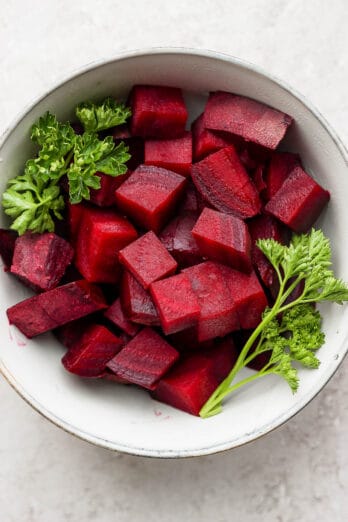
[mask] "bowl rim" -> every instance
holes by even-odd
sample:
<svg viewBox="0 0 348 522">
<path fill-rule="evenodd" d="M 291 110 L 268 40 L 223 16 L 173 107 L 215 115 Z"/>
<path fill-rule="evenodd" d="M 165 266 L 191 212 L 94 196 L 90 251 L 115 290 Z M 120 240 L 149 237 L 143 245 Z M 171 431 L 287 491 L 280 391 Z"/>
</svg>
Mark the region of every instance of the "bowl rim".
<svg viewBox="0 0 348 522">
<path fill-rule="evenodd" d="M 253 63 L 229 54 L 206 49 L 185 47 L 149 47 L 149 48 L 130 50 L 118 52 L 107 58 L 92 61 L 74 69 L 60 81 L 55 81 L 53 87 L 26 103 L 21 111 L 11 122 L 0 136 L 0 150 L 14 130 L 34 107 L 68 82 L 92 70 L 116 61 L 126 60 L 130 58 L 168 54 L 188 55 L 214 59 L 246 69 L 272 82 L 297 99 L 305 108 L 309 110 L 329 134 L 339 151 L 348 168 L 348 151 L 339 136 L 317 108 L 303 95 L 286 82 Z M 0 357 L 0 373 L 16 392 L 37 412 L 56 426 L 80 439 L 100 447 L 115 451 L 137 456 L 164 458 L 172 458 L 195 457 L 219 453 L 250 443 L 277 429 L 304 409 L 323 389 L 339 368 L 348 352 L 348 335 L 344 341 L 347 347 L 331 374 L 323 382 L 321 387 L 313 394 L 309 394 L 304 397 L 299 408 L 295 410 L 291 409 L 258 430 L 245 434 L 244 440 L 236 441 L 232 440 L 227 442 L 215 444 L 196 450 L 159 450 L 128 446 L 93 435 L 77 428 L 49 411 L 27 392 L 6 367 L 6 366 Z"/>
</svg>

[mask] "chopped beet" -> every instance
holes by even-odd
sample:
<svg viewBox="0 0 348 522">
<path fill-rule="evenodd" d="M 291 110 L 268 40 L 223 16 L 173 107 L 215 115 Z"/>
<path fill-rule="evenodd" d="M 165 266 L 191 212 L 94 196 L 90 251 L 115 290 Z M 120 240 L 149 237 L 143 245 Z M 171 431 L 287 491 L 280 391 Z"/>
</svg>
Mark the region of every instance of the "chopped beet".
<svg viewBox="0 0 348 522">
<path fill-rule="evenodd" d="M 51 232 L 39 234 L 35 234 L 28 232 L 16 239 L 11 271 L 25 283 L 36 291 L 43 291 L 50 290 L 57 286 L 62 278 L 68 265 L 71 263 L 74 253 L 72 248 L 69 243 L 62 238 Z"/>
<path fill-rule="evenodd" d="M 200 308 L 196 294 L 193 292 L 190 280 L 186 274 L 182 273 L 166 279 L 152 283 L 150 287 L 150 292 L 159 313 L 161 324 L 163 331 L 166 335 L 174 333 L 196 325 L 198 321 L 200 313 Z"/>
<path fill-rule="evenodd" d="M 178 174 L 168 170 L 153 166 L 143 166 L 137 168 L 134 172 L 122 185 L 115 193 L 118 207 L 142 227 L 159 233 L 170 217 L 179 199 L 183 192 L 186 181 L 184 177 Z"/>
<path fill-rule="evenodd" d="M 209 340 L 201 342 L 198 341 L 198 327 L 191 327 L 173 334 L 168 337 L 169 342 L 180 352 L 184 352 L 187 353 L 199 350 L 200 351 L 206 348 L 211 348 L 214 344 L 214 340 Z"/>
<path fill-rule="evenodd" d="M 67 323 L 55 329 L 53 332 L 56 337 L 66 348 L 70 348 L 80 340 L 84 332 L 90 327 L 91 323 L 98 320 L 97 317 L 98 313 L 90 315 Z"/>
<path fill-rule="evenodd" d="M 90 208 L 85 202 L 77 204 L 72 204 L 69 202 L 67 202 L 67 209 L 69 229 L 69 239 L 72 244 L 75 245 L 76 240 L 80 226 L 81 221 L 84 213 L 84 210 Z"/>
<path fill-rule="evenodd" d="M 204 112 L 204 126 L 209 129 L 228 132 L 243 137 L 246 141 L 250 141 L 270 149 L 276 149 L 279 143 L 283 138 L 288 128 L 292 122 L 292 118 L 288 115 L 255 100 L 242 96 L 221 91 L 211 93 Z"/>
<path fill-rule="evenodd" d="M 128 147 L 128 151 L 131 156 L 126 164 L 129 170 L 133 171 L 140 165 L 144 163 L 144 139 L 137 137 L 132 137 L 129 129 L 127 125 L 122 126 L 114 127 L 112 135 L 116 145 L 122 142 Z"/>
<path fill-rule="evenodd" d="M 169 369 L 179 357 L 179 353 L 157 333 L 152 328 L 145 328 L 133 338 L 106 366 L 118 376 L 123 378 L 132 383 L 137 384 L 148 389 L 152 389 L 155 384 Z"/>
<path fill-rule="evenodd" d="M 12 261 L 15 245 L 16 240 L 18 236 L 17 232 L 10 230 L 0 229 L 0 255 L 3 261 L 5 270 L 9 270 L 12 263 Z"/>
<path fill-rule="evenodd" d="M 128 319 L 133 322 L 145 325 L 159 326 L 160 322 L 156 308 L 150 295 L 137 281 L 129 272 L 125 271 L 121 281 L 121 305 Z"/>
<path fill-rule="evenodd" d="M 229 134 L 217 133 L 208 129 L 204 125 L 204 114 L 201 114 L 192 124 L 193 161 L 199 161 L 208 155 L 232 144 L 237 146 L 239 138 Z"/>
<path fill-rule="evenodd" d="M 176 172 L 186 177 L 190 176 L 192 160 L 192 139 L 191 132 L 186 132 L 183 136 L 175 139 L 167 140 L 145 140 L 145 164 L 157 166 Z"/>
<path fill-rule="evenodd" d="M 280 188 L 291 172 L 296 166 L 300 166 L 300 159 L 298 155 L 286 152 L 274 152 L 271 158 L 269 166 L 267 170 L 266 177 L 266 187 L 267 185 L 266 196 L 267 200 L 271 199 L 276 193 Z"/>
<path fill-rule="evenodd" d="M 243 221 L 234 216 L 206 208 L 204 209 L 192 231 L 194 237 L 201 253 L 206 258 L 224 263 L 238 270 L 245 272 L 250 272 L 252 267 L 250 258 L 251 242 L 247 226 Z"/>
<path fill-rule="evenodd" d="M 100 189 L 90 189 L 90 202 L 100 207 L 109 207 L 115 204 L 115 198 L 114 193 L 117 188 L 130 176 L 131 172 L 127 171 L 125 174 L 114 177 L 110 175 L 105 174 L 101 172 L 95 174 L 100 178 L 101 184 Z"/>
<path fill-rule="evenodd" d="M 152 86 L 138 85 L 133 87 L 130 97 L 130 101 L 132 113 L 131 126 L 131 131 L 133 136 L 150 137 L 164 139 L 179 137 L 183 135 L 188 115 L 185 105 L 181 90 L 177 88 L 160 86 Z"/>
<path fill-rule="evenodd" d="M 253 172 L 251 175 L 251 178 L 255 186 L 259 193 L 261 199 L 264 199 L 264 194 L 267 188 L 267 185 L 265 181 L 265 167 L 261 165 L 259 165 Z"/>
<path fill-rule="evenodd" d="M 206 357 L 209 358 L 212 363 L 212 371 L 214 375 L 218 380 L 220 382 L 227 377 L 237 360 L 239 354 L 231 336 L 229 336 L 222 339 L 217 339 L 214 344 L 214 347 L 212 348 L 205 349 L 201 354 Z"/>
<path fill-rule="evenodd" d="M 18 303 L 7 310 L 7 314 L 10 324 L 14 324 L 23 334 L 30 338 L 58 327 L 71 321 L 90 314 L 98 310 L 106 309 L 107 305 L 99 288 L 82 279 L 34 296 Z"/>
<path fill-rule="evenodd" d="M 203 260 L 196 242 L 192 234 L 192 230 L 197 220 L 197 216 L 196 213 L 186 212 L 175 217 L 160 234 L 159 238 L 168 251 L 176 260 L 180 266 L 185 267 L 202 262 Z"/>
<path fill-rule="evenodd" d="M 127 334 L 132 337 L 136 335 L 139 330 L 139 325 L 136 324 L 129 321 L 123 311 L 120 298 L 117 298 L 111 306 L 104 312 L 104 316 L 110 321 L 117 326 Z"/>
<path fill-rule="evenodd" d="M 122 341 L 102 325 L 92 324 L 88 328 L 83 334 L 81 338 L 73 344 L 73 345 L 63 357 L 62 362 L 65 368 L 70 372 L 83 377 L 99 377 L 105 369 L 107 364 L 121 349 L 123 344 Z"/>
<path fill-rule="evenodd" d="M 273 197 L 267 204 L 265 208 L 266 211 L 277 218 L 297 233 L 307 232 L 314 223 L 330 198 L 329 192 L 325 190 L 299 166 L 296 166 Z"/>
<path fill-rule="evenodd" d="M 101 378 L 106 379 L 104 380 L 115 382 L 121 384 L 131 384 L 130 382 L 125 379 L 121 378 L 116 375 L 110 370 L 107 367 L 101 376 Z"/>
<path fill-rule="evenodd" d="M 174 273 L 177 267 L 177 263 L 169 253 L 155 234 L 151 231 L 130 244 L 119 252 L 119 260 L 132 274 L 145 289 L 149 287 L 151 283 Z"/>
<path fill-rule="evenodd" d="M 212 154 L 192 166 L 192 178 L 195 185 L 198 190 L 209 203 L 218 210 L 227 213 L 235 215 L 243 219 L 249 217 L 256 215 L 260 211 L 261 205 L 258 193 L 241 162 L 233 146 L 230 146 Z"/>
<path fill-rule="evenodd" d="M 136 239 L 138 235 L 132 224 L 124 217 L 120 215 L 115 211 L 110 209 L 100 209 L 95 208 L 85 208 L 78 234 L 76 250 L 76 266 L 85 279 L 91 282 L 106 283 L 117 283 L 120 273 L 120 267 L 118 259 L 118 251 Z"/>
<path fill-rule="evenodd" d="M 191 213 L 195 213 L 198 218 L 198 214 L 202 211 L 206 204 L 203 198 L 200 193 L 196 190 L 195 186 L 191 181 L 187 185 L 184 195 L 182 196 L 178 211 L 180 215 L 187 212 Z"/>
</svg>

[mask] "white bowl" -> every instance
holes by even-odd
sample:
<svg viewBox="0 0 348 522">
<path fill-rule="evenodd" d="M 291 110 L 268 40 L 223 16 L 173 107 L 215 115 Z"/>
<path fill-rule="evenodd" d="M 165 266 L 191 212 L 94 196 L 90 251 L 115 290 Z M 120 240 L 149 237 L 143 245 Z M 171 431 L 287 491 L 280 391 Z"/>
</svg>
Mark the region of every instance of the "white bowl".
<svg viewBox="0 0 348 522">
<path fill-rule="evenodd" d="M 15 328 L 9 327 L 5 312 L 7 308 L 29 295 L 29 291 L 9 275 L 0 271 L 0 321 L 2 336 L 0 347 L 0 369 L 7 380 L 30 405 L 58 426 L 79 437 L 100 446 L 137 455 L 160 457 L 183 457 L 210 454 L 245 444 L 276 428 L 297 413 L 320 391 L 337 369 L 347 351 L 348 323 L 348 307 L 333 304 L 320 307 L 324 317 L 323 327 L 326 334 L 326 344 L 318 352 L 322 363 L 318 370 L 300 370 L 300 388 L 296 395 L 292 395 L 287 384 L 277 377 L 267 377 L 234 394 L 225 405 L 222 414 L 205 420 L 194 417 L 152 400 L 146 392 L 112 383 L 82 380 L 66 372 L 60 362 L 64 349 L 49 333 L 33 340 L 24 339 Z M 304 99 L 282 83 L 251 65 L 232 57 L 208 52 L 179 49 L 160 49 L 124 54 L 110 61 L 87 66 L 36 102 L 15 123 L 4 136 L 0 151 L 0 193 L 5 189 L 7 179 L 18 174 L 33 150 L 28 136 L 31 124 L 48 109 L 63 120 L 70 118 L 77 103 L 86 99 L 111 95 L 124 98 L 133 84 L 158 84 L 181 87 L 187 91 L 187 100 L 193 117 L 199 113 L 209 91 L 221 90 L 239 93 L 257 99 L 292 115 L 296 122 L 286 139 L 285 148 L 300 153 L 306 167 L 323 186 L 330 190 L 332 199 L 319 224 L 331 239 L 334 255 L 334 268 L 337 275 L 348 281 L 348 264 L 346 259 L 348 240 L 348 179 L 347 154 L 342 144 L 320 115 Z M 2 213 L 0 226 L 7 226 L 7 221 Z"/>
</svg>

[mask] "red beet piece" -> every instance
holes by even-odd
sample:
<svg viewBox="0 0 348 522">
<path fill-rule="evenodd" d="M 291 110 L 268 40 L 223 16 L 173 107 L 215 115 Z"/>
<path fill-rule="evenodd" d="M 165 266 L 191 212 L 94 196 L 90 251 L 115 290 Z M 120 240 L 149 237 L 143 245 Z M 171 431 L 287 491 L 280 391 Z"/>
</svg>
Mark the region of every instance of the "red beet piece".
<svg viewBox="0 0 348 522">
<path fill-rule="evenodd" d="M 180 266 L 185 267 L 202 262 L 203 260 L 196 242 L 192 234 L 192 230 L 197 220 L 197 216 L 196 213 L 190 212 L 186 212 L 175 217 L 160 234 L 159 238 L 168 251 L 176 260 Z"/>
<path fill-rule="evenodd" d="M 228 132 L 243 137 L 246 141 L 250 141 L 270 149 L 276 149 L 279 143 L 283 138 L 288 128 L 292 122 L 292 118 L 288 115 L 259 102 L 249 98 L 225 92 L 215 92 L 210 95 L 204 113 L 204 124 L 206 128 L 215 130 Z"/>
<path fill-rule="evenodd" d="M 225 263 L 232 267 L 245 272 L 250 272 L 252 267 L 250 258 L 251 242 L 247 226 L 243 221 L 234 216 L 206 208 L 203 211 L 193 229 L 192 232 L 200 251 L 203 256 L 209 259 Z"/>
<path fill-rule="evenodd" d="M 258 193 L 255 187 L 251 181 L 236 152 L 234 147 L 230 146 L 212 154 L 192 166 L 192 178 L 196 187 L 205 199 L 209 203 L 216 209 L 226 213 L 235 215 L 243 219 L 249 217 L 256 215 L 260 211 L 261 205 Z"/>
<path fill-rule="evenodd" d="M 93 324 L 85 331 L 80 339 L 73 344 L 73 345 L 63 357 L 62 362 L 67 371 L 83 377 L 99 377 L 105 369 L 107 364 L 121 349 L 123 344 L 121 340 L 102 325 Z"/>
<path fill-rule="evenodd" d="M 125 271 L 121 281 L 121 305 L 128 319 L 133 322 L 145 325 L 159 326 L 160 322 L 156 308 L 150 295 L 137 281 L 129 272 Z"/>
<path fill-rule="evenodd" d="M 5 270 L 8 271 L 11 265 L 15 246 L 16 238 L 17 240 L 18 235 L 15 231 L 3 229 L 0 229 L 0 255 L 3 261 Z"/>
<path fill-rule="evenodd" d="M 53 332 L 56 337 L 66 348 L 70 348 L 80 340 L 83 334 L 90 326 L 93 321 L 98 319 L 97 318 L 98 311 L 96 314 L 89 315 L 73 321 L 67 323 L 55 329 Z"/>
<path fill-rule="evenodd" d="M 172 277 L 152 283 L 150 287 L 150 292 L 159 313 L 161 324 L 163 331 L 166 335 L 174 333 L 196 325 L 198 321 L 200 313 L 200 307 L 195 293 L 193 292 L 190 280 L 183 272 Z"/>
<path fill-rule="evenodd" d="M 86 203 L 72 204 L 69 201 L 67 204 L 67 208 L 69 232 L 69 238 L 71 243 L 75 246 L 76 239 L 78 234 L 78 232 L 84 211 L 88 206 Z"/>
<path fill-rule="evenodd" d="M 198 341 L 200 342 L 218 337 L 222 337 L 235 330 L 240 328 L 237 312 L 237 308 L 231 297 L 231 293 L 226 280 L 226 273 L 221 269 L 233 270 L 211 261 L 209 261 L 192 267 L 184 269 L 184 273 L 187 275 L 191 282 L 192 288 L 196 294 L 200 307 L 200 315 L 198 323 Z M 235 271 L 231 271 L 233 276 Z"/>
<path fill-rule="evenodd" d="M 139 325 L 136 324 L 129 321 L 123 311 L 120 298 L 117 298 L 111 306 L 104 312 L 104 316 L 110 321 L 117 326 L 127 334 L 132 337 L 136 335 L 139 330 Z"/>
<path fill-rule="evenodd" d="M 220 383 L 224 379 L 225 379 L 235 364 L 237 360 L 239 353 L 237 349 L 231 336 L 229 336 L 222 339 L 217 339 L 214 344 L 214 348 L 209 348 L 202 351 L 201 355 L 210 359 L 212 366 L 212 371 L 214 375 Z"/>
<path fill-rule="evenodd" d="M 11 272 L 21 279 L 25 283 L 36 291 L 45 291 L 50 290 L 57 286 L 62 278 L 68 265 L 71 263 L 74 253 L 72 248 L 69 243 L 60 237 L 53 233 L 33 234 L 28 232 L 17 238 L 14 251 Z"/>
<path fill-rule="evenodd" d="M 164 139 L 180 137 L 184 132 L 188 114 L 185 105 L 181 90 L 177 88 L 158 86 L 152 86 L 138 85 L 133 87 L 130 97 L 130 102 L 132 111 L 131 130 L 133 136 L 151 137 Z"/>
<path fill-rule="evenodd" d="M 7 310 L 7 314 L 10 324 L 14 324 L 23 334 L 30 338 L 87 315 L 99 310 L 105 309 L 107 306 L 103 296 L 99 288 L 84 280 L 82 280 L 62 286 L 34 296 L 16 304 Z"/>
<path fill-rule="evenodd" d="M 145 164 L 157 166 L 176 172 L 186 177 L 190 176 L 192 160 L 192 139 L 191 132 L 186 132 L 182 137 L 170 140 L 145 140 Z"/>
<path fill-rule="evenodd" d="M 203 349 L 212 347 L 214 345 L 214 341 L 210 339 L 206 341 L 200 342 L 198 340 L 198 327 L 190 327 L 190 328 L 177 332 L 173 334 L 168 337 L 169 342 L 180 352 L 189 353 L 189 352 L 202 351 Z"/>
<path fill-rule="evenodd" d="M 133 174 L 129 177 L 115 193 L 118 207 L 124 212 L 140 226 L 158 233 L 169 219 L 178 201 L 184 190 L 186 181 L 184 177 L 171 171 L 157 167 L 144 165 L 137 168 Z"/>
<path fill-rule="evenodd" d="M 118 259 L 118 251 L 136 239 L 138 235 L 136 230 L 127 219 L 111 209 L 85 208 L 82 218 L 78 234 L 76 250 L 76 266 L 85 279 L 91 282 L 106 283 L 117 283 L 120 273 L 120 267 Z"/>
<path fill-rule="evenodd" d="M 259 165 L 254 171 L 251 175 L 251 178 L 255 186 L 259 193 L 261 199 L 264 199 L 264 194 L 267 188 L 267 185 L 265 181 L 265 167 L 261 165 Z"/>
<path fill-rule="evenodd" d="M 145 388 L 152 389 L 154 385 L 169 369 L 179 357 L 179 353 L 157 333 L 152 328 L 145 328 L 139 333 L 107 364 L 108 368 L 118 376 L 123 378 L 132 383 L 137 384 Z"/>
<path fill-rule="evenodd" d="M 266 175 L 266 196 L 267 200 L 271 199 L 277 192 L 280 188 L 291 172 L 296 166 L 300 166 L 300 159 L 298 155 L 286 152 L 275 152 L 272 156 L 270 162 Z"/>
<path fill-rule="evenodd" d="M 187 212 L 191 213 L 195 213 L 197 216 L 203 209 L 206 205 L 202 196 L 196 189 L 193 183 L 189 182 L 187 185 L 185 192 L 182 197 L 180 205 L 178 210 L 179 214 L 183 214 Z"/>
<path fill-rule="evenodd" d="M 119 252 L 119 260 L 132 274 L 145 289 L 149 287 L 151 283 L 174 273 L 177 267 L 177 263 L 169 253 L 155 234 L 151 231 L 130 244 Z"/>
<path fill-rule="evenodd" d="M 193 155 L 193 161 L 199 161 L 208 155 L 232 144 L 238 145 L 239 138 L 227 134 L 217 133 L 206 128 L 204 124 L 204 114 L 202 114 L 192 123 L 192 133 Z"/>
<path fill-rule="evenodd" d="M 100 189 L 90 189 L 90 202 L 100 207 L 109 207 L 115 204 L 115 198 L 114 193 L 117 188 L 130 176 L 131 172 L 127 171 L 125 174 L 118 176 L 114 177 L 100 172 L 95 174 L 100 178 L 101 184 Z"/>
<path fill-rule="evenodd" d="M 299 166 L 293 169 L 291 173 L 273 197 L 267 204 L 265 208 L 266 211 L 277 218 L 297 233 L 307 232 L 314 223 L 330 198 L 329 192 L 325 190 Z"/>
</svg>

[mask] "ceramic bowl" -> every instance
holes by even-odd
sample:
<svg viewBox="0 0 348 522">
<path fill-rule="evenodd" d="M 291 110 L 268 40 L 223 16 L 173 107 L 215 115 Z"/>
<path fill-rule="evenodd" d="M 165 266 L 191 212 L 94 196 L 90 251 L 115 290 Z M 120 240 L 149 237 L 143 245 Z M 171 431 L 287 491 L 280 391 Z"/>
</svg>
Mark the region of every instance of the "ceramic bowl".
<svg viewBox="0 0 348 522">
<path fill-rule="evenodd" d="M 191 416 L 155 401 L 139 389 L 108 382 L 91 381 L 80 379 L 66 372 L 60 363 L 64 349 L 49 333 L 29 341 L 9 326 L 5 312 L 8 307 L 30 295 L 29 291 L 2 270 L 0 276 L 0 319 L 2 338 L 0 345 L 0 368 L 5 378 L 31 406 L 59 427 L 85 440 L 106 448 L 138 455 L 158 457 L 184 457 L 210 454 L 245 444 L 275 429 L 300 411 L 325 385 L 342 361 L 348 347 L 348 307 L 335 305 L 321 306 L 326 343 L 320 350 L 321 367 L 316 371 L 300 370 L 300 386 L 297 394 L 292 395 L 286 383 L 278 377 L 268 377 L 238 391 L 226 404 L 222 414 L 205 420 Z M 296 122 L 288 134 L 283 148 L 300 153 L 306 167 L 323 186 L 331 191 L 332 200 L 318 223 L 331 239 L 334 256 L 334 268 L 337 275 L 348 281 L 348 264 L 346 259 L 348 240 L 348 179 L 347 154 L 341 142 L 316 110 L 293 90 L 256 67 L 231 57 L 215 53 L 182 49 L 158 49 L 127 53 L 105 62 L 87 66 L 34 103 L 12 126 L 3 137 L 0 153 L 0 193 L 5 189 L 7 179 L 18 174 L 33 150 L 28 136 L 31 124 L 48 109 L 64 120 L 72 116 L 74 107 L 82 100 L 106 96 L 125 97 L 133 84 L 155 84 L 181 87 L 185 92 L 192 120 L 201 111 L 209 91 L 224 90 L 249 96 L 292 115 Z M 7 226 L 7 219 L 1 214 L 1 227 Z"/>
</svg>

